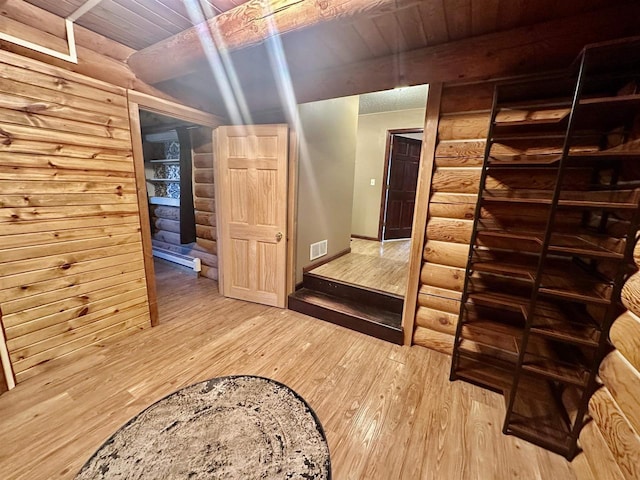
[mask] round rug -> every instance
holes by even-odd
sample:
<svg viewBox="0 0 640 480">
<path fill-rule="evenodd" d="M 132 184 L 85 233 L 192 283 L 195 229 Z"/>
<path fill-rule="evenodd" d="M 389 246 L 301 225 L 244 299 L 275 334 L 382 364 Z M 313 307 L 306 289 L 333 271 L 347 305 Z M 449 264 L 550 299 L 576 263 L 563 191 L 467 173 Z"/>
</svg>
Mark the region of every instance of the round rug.
<svg viewBox="0 0 640 480">
<path fill-rule="evenodd" d="M 251 376 L 232 376 L 213 379 L 184 388 L 158 401 L 132 419 L 107 440 L 87 462 L 76 476 L 76 480 L 97 479 L 191 479 L 331 479 L 329 452 L 324 431 L 315 413 L 301 397 L 285 385 L 266 378 Z"/>
</svg>

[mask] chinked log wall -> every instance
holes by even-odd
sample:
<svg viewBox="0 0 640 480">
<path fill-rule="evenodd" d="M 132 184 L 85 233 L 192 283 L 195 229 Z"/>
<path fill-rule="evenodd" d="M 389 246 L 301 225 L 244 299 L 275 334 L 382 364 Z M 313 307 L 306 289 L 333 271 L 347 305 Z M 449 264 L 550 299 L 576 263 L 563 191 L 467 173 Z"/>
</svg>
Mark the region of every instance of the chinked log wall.
<svg viewBox="0 0 640 480">
<path fill-rule="evenodd" d="M 45 362 L 149 326 L 150 322 L 127 104 L 126 90 L 80 75 L 6 52 L 0 52 L 0 224 L 0 306 L 11 363 L 18 383 L 37 373 Z"/>
<path fill-rule="evenodd" d="M 443 88 L 434 165 L 419 290 L 413 343 L 445 353 L 451 354 L 458 315 L 475 209 L 486 138 L 489 124 L 493 85 L 488 83 L 471 86 L 452 86 Z"/>
</svg>

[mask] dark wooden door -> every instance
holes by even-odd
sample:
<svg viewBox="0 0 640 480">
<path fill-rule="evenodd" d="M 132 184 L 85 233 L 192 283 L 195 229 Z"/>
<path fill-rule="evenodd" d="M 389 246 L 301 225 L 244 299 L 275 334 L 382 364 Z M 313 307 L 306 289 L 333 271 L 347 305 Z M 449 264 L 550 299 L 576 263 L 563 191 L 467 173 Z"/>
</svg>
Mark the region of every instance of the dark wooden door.
<svg viewBox="0 0 640 480">
<path fill-rule="evenodd" d="M 412 227 L 419 164 L 422 141 L 394 135 L 392 143 L 386 189 L 386 201 L 383 240 L 391 239 L 410 238 Z"/>
</svg>

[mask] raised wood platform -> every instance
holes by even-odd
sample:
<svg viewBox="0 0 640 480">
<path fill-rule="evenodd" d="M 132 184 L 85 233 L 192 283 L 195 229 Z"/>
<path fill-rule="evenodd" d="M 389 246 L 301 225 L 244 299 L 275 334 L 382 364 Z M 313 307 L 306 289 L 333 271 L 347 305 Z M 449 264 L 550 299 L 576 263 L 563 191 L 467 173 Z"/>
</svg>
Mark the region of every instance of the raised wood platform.
<svg viewBox="0 0 640 480">
<path fill-rule="evenodd" d="M 404 299 L 400 296 L 331 279 L 308 272 L 304 274 L 303 287 L 289 296 L 289 309 L 302 313 L 378 338 L 397 344 L 402 344 L 403 340 L 401 324 L 401 317 Z"/>
</svg>

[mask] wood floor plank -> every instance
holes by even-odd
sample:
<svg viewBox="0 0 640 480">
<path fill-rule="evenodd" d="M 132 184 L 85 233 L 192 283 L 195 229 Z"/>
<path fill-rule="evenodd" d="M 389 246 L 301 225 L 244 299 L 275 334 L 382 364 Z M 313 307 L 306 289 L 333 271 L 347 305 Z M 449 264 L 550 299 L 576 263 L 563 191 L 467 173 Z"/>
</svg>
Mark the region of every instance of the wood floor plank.
<svg viewBox="0 0 640 480">
<path fill-rule="evenodd" d="M 410 240 L 403 240 L 382 242 L 353 238 L 351 242 L 351 252 L 314 269 L 310 272 L 324 277 L 404 296 L 406 292 L 410 243 Z"/>
<path fill-rule="evenodd" d="M 338 479 L 507 479 L 575 478 L 568 463 L 562 458 L 513 437 L 501 435 L 501 419 L 505 412 L 500 396 L 465 383 L 448 381 L 449 357 L 418 347 L 400 347 L 294 312 L 220 297 L 216 282 L 156 262 L 160 325 L 126 337 L 108 338 L 77 355 L 72 354 L 39 366 L 39 373 L 0 397 L 0 478 L 13 480 L 70 479 L 99 445 L 132 416 L 164 396 L 187 385 L 213 377 L 237 374 L 263 375 L 285 383 L 303 396 L 317 413 L 325 429 L 331 451 L 333 476 Z"/>
</svg>

